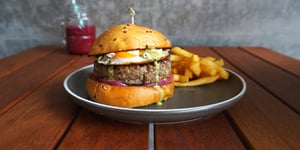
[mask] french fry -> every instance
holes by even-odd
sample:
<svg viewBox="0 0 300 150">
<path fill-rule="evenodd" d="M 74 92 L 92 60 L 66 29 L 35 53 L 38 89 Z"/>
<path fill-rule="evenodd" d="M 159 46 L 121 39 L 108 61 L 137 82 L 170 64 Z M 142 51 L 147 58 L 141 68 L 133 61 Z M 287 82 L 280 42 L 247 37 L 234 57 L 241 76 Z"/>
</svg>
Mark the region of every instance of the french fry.
<svg viewBox="0 0 300 150">
<path fill-rule="evenodd" d="M 183 57 L 178 55 L 172 54 L 171 53 L 171 58 L 170 58 L 172 62 L 176 62 L 181 61 L 185 58 Z"/>
<path fill-rule="evenodd" d="M 219 75 L 215 75 L 217 76 L 212 76 L 200 78 L 187 82 L 183 83 L 184 82 L 175 82 L 175 86 L 198 86 L 207 84 L 215 82 L 219 77 Z"/>
<path fill-rule="evenodd" d="M 221 79 L 223 79 L 227 80 L 229 77 L 229 73 L 223 68 L 219 67 L 218 69 L 217 67 L 217 70 L 219 74 Z"/>
<path fill-rule="evenodd" d="M 180 56 L 183 56 L 189 58 L 194 54 L 192 53 L 191 53 L 178 47 L 175 47 L 171 49 L 171 53 L 172 52 Z"/>
<path fill-rule="evenodd" d="M 208 56 L 209 57 L 202 58 L 210 61 L 215 61 L 216 59 L 216 58 Z"/>
<path fill-rule="evenodd" d="M 224 62 L 223 59 L 218 59 L 220 60 L 215 60 L 214 63 L 220 67 L 224 66 Z"/>
<path fill-rule="evenodd" d="M 179 82 L 180 75 L 178 74 L 173 73 L 173 81 L 175 82 Z"/>
<path fill-rule="evenodd" d="M 229 73 L 223 68 L 224 64 L 224 63 L 223 59 L 217 59 L 213 57 L 207 56 L 209 57 L 200 57 L 197 55 L 187 51 L 179 47 L 175 47 L 170 50 L 174 53 L 172 54 L 171 55 L 172 69 L 173 77 L 175 84 L 175 86 L 198 86 L 207 84 L 212 83 L 216 81 L 221 79 L 226 80 L 229 78 Z"/>
<path fill-rule="evenodd" d="M 186 76 L 190 79 L 194 78 L 193 77 L 193 75 L 192 71 L 186 68 L 184 74 Z"/>
<path fill-rule="evenodd" d="M 186 76 L 177 74 L 173 74 L 173 80 L 176 82 L 182 82 L 182 83 L 190 81 L 188 80 L 190 79 Z"/>
<path fill-rule="evenodd" d="M 213 62 L 206 59 L 202 59 L 202 61 L 200 63 L 201 67 L 203 71 L 204 72 L 212 76 L 213 76 L 217 74 L 217 69 L 216 71 L 217 65 L 213 63 Z"/>
<path fill-rule="evenodd" d="M 178 72 L 177 68 L 172 68 L 171 71 L 173 74 L 178 74 Z"/>
<path fill-rule="evenodd" d="M 197 76 L 199 76 L 201 72 L 201 68 L 199 67 L 200 65 L 200 58 L 196 55 L 192 55 L 190 60 L 189 63 L 189 69 Z"/>
</svg>

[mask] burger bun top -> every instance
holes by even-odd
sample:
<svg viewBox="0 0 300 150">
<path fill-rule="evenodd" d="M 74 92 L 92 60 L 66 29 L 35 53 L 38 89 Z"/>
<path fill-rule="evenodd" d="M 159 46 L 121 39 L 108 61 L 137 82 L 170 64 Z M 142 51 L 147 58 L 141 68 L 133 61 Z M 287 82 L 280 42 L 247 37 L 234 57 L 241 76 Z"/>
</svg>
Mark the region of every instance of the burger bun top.
<svg viewBox="0 0 300 150">
<path fill-rule="evenodd" d="M 112 52 L 117 52 L 133 50 L 140 50 L 150 48 L 163 49 L 172 47 L 170 40 L 160 32 L 147 27 L 141 26 L 136 25 L 128 23 L 129 24 L 125 24 L 117 25 L 107 30 L 100 35 L 94 42 L 89 52 L 89 55 L 100 55 Z"/>
</svg>

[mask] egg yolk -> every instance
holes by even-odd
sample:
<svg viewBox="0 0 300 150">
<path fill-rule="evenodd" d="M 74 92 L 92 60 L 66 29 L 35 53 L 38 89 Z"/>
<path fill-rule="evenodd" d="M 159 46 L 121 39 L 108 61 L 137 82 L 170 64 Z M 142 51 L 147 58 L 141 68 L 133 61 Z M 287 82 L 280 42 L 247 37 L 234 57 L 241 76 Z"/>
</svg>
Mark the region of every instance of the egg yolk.
<svg viewBox="0 0 300 150">
<path fill-rule="evenodd" d="M 116 58 L 125 58 L 136 57 L 136 55 L 131 53 L 125 52 L 118 52 L 113 56 L 114 60 Z"/>
<path fill-rule="evenodd" d="M 139 54 L 140 56 L 144 54 L 145 50 L 139 50 Z"/>
</svg>

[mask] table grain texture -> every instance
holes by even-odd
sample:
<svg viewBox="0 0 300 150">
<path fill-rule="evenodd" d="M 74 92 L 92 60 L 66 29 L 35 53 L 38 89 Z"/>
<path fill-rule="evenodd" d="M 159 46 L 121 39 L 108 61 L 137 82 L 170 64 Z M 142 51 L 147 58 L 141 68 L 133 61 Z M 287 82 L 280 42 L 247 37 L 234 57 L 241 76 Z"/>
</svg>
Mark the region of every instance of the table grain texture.
<svg viewBox="0 0 300 150">
<path fill-rule="evenodd" d="M 181 150 L 185 149 L 214 150 L 270 149 L 275 150 L 300 149 L 300 61 L 262 47 L 182 47 L 203 57 L 210 56 L 224 59 L 226 67 L 238 73 L 246 80 L 247 86 L 246 94 L 235 104 L 227 110 L 206 119 L 174 124 L 154 124 L 153 133 L 153 143 L 149 142 L 149 125 L 145 123 L 138 124 L 121 122 L 97 115 L 75 104 L 63 87 L 63 81 L 68 74 L 82 67 L 93 63 L 93 58 L 86 55 L 69 55 L 63 46 L 52 46 L 45 45 L 32 48 L 0 60 L 0 150 L 25 149 L 85 149 L 89 150 L 94 149 L 100 150 L 115 149 L 134 149 Z"/>
</svg>

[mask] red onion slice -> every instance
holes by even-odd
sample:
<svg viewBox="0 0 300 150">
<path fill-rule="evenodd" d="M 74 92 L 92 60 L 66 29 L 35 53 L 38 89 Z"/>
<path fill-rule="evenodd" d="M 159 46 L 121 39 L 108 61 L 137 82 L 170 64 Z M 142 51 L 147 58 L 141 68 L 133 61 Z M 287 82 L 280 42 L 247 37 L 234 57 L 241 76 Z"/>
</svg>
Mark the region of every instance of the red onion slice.
<svg viewBox="0 0 300 150">
<path fill-rule="evenodd" d="M 127 86 L 127 84 L 125 84 L 119 81 L 113 80 L 107 80 L 103 81 L 104 80 L 100 81 L 111 85 L 118 86 Z"/>
</svg>

